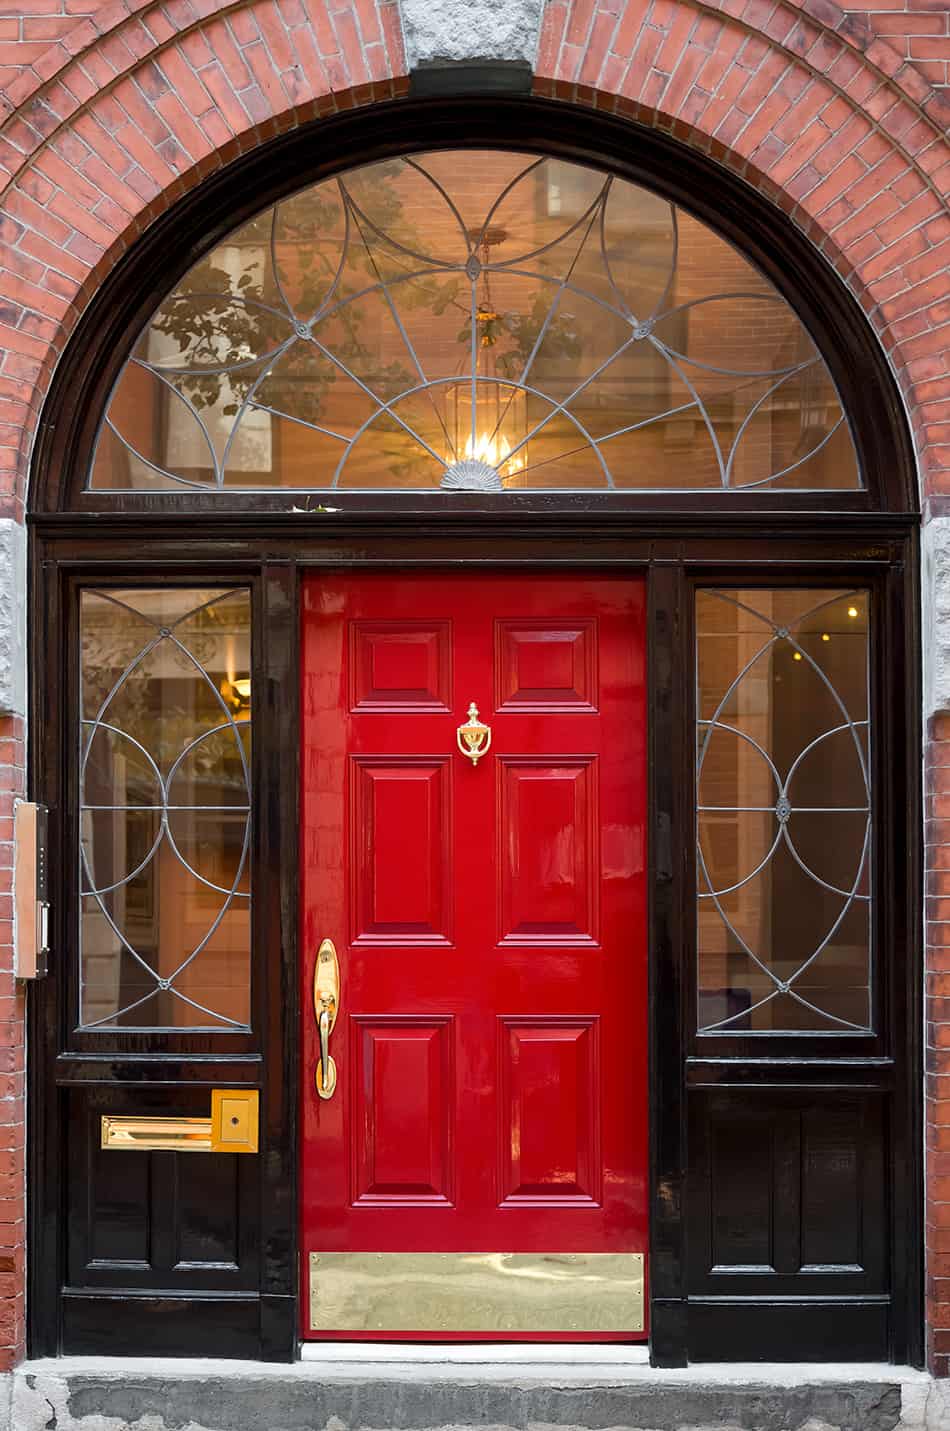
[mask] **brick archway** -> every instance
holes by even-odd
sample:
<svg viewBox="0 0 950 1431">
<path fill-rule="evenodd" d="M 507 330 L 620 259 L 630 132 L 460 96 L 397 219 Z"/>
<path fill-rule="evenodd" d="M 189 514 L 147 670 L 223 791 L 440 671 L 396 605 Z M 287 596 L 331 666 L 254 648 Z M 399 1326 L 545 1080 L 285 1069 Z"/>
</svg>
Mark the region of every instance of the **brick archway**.
<svg viewBox="0 0 950 1431">
<path fill-rule="evenodd" d="M 5 87 L 0 128 L 0 518 L 22 520 L 31 450 L 42 403 L 66 342 L 103 276 L 157 215 L 231 158 L 296 125 L 360 105 L 397 101 L 410 89 L 398 5 L 391 0 L 134 0 L 96 7 L 95 0 L 62 0 L 73 13 L 0 22 L 0 56 L 23 66 Z M 741 176 L 782 209 L 825 255 L 857 298 L 890 358 L 912 421 L 925 496 L 935 511 L 950 500 L 950 422 L 944 390 L 950 345 L 950 218 L 946 205 L 950 157 L 945 135 L 950 99 L 923 66 L 950 61 L 950 35 L 927 28 L 927 16 L 947 14 L 926 0 L 910 0 L 935 59 L 914 56 L 910 28 L 887 27 L 866 12 L 846 12 L 825 0 L 548 0 L 535 71 L 535 93 L 608 110 L 668 132 Z M 0 1034 L 7 1085 L 0 1114 L 0 1359 L 16 1360 L 23 1342 L 23 1007 L 11 971 L 11 923 L 0 913 Z M 944 1149 L 939 1078 L 950 1075 L 935 1061 L 933 1099 L 932 1359 L 945 1373 L 950 1353 L 950 1294 L 950 1209 L 942 1188 L 950 1185 L 950 1144 Z M 0 902 L 8 902 L 12 802 L 23 787 L 23 713 L 0 721 Z M 950 963 L 935 945 L 931 993 L 950 996 Z M 946 812 L 938 770 L 930 814 L 938 821 Z M 950 839 L 950 831 L 934 825 L 933 840 Z"/>
<path fill-rule="evenodd" d="M 146 0 L 131 11 L 116 3 L 80 20 L 32 61 L 7 94 L 16 105 L 0 131 L 0 241 L 4 254 L 2 318 L 6 353 L 1 371 L 0 501 L 7 516 L 21 515 L 33 432 L 52 369 L 98 278 L 154 217 L 205 176 L 245 150 L 301 122 L 357 105 L 395 99 L 409 90 L 395 0 L 351 0 L 332 6 L 298 0 Z M 912 417 L 926 495 L 950 491 L 950 453 L 937 390 L 949 346 L 944 273 L 950 256 L 950 219 L 941 195 L 950 173 L 950 152 L 940 125 L 950 105 L 885 39 L 870 37 L 828 0 L 767 4 L 762 0 L 631 0 L 626 8 L 552 0 L 545 12 L 534 85 L 537 93 L 609 109 L 667 131 L 737 172 L 783 209 L 822 250 L 857 297 L 888 351 Z"/>
</svg>

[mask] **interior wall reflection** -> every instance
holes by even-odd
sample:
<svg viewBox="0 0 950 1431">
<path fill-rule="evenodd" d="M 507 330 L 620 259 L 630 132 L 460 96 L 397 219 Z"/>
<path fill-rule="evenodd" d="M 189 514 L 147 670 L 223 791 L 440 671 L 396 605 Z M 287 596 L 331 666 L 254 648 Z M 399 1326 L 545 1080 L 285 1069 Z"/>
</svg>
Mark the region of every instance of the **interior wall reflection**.
<svg viewBox="0 0 950 1431">
<path fill-rule="evenodd" d="M 247 1028 L 250 1008 L 250 603 L 248 590 L 164 589 L 86 590 L 81 593 L 80 884 L 81 1026 L 85 1028 Z"/>
<path fill-rule="evenodd" d="M 697 595 L 698 889 L 699 1027 L 706 1032 L 863 1031 L 871 1027 L 871 794 L 869 761 L 868 596 L 861 590 L 701 590 Z"/>
<path fill-rule="evenodd" d="M 577 164 L 508 151 L 433 152 L 368 165 L 303 189 L 242 226 L 193 267 L 155 313 L 134 348 L 111 397 L 90 476 L 92 488 L 154 490 L 249 488 L 410 488 L 843 489 L 861 486 L 848 426 L 828 369 L 799 319 L 765 276 L 707 225 L 645 188 Z"/>
</svg>

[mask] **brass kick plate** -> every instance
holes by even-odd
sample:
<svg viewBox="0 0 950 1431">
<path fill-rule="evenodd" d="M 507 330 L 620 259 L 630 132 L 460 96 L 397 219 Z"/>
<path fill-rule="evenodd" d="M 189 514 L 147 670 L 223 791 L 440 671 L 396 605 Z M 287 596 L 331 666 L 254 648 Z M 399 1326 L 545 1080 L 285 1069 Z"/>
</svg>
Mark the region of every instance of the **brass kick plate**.
<svg viewBox="0 0 950 1431">
<path fill-rule="evenodd" d="M 315 1332 L 593 1332 L 638 1333 L 644 1328 L 644 1259 L 642 1253 L 365 1253 L 309 1253 L 310 1290 L 310 1329 Z"/>
<path fill-rule="evenodd" d="M 101 1119 L 101 1145 L 102 1149 L 155 1151 L 257 1153 L 259 1144 L 259 1094 L 257 1090 L 235 1089 L 213 1089 L 211 1096 L 211 1117 L 124 1116 L 104 1115 Z"/>
</svg>

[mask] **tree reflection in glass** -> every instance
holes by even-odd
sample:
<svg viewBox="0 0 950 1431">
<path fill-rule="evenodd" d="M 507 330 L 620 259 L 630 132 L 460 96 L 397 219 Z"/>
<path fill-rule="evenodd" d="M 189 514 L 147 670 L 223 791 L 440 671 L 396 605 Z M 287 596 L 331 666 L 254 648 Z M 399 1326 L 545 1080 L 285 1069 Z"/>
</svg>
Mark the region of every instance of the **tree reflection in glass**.
<svg viewBox="0 0 950 1431">
<path fill-rule="evenodd" d="M 82 714 L 80 751 L 81 1025 L 86 1028 L 246 1027 L 249 1021 L 250 613 L 248 591 L 162 589 L 84 590 L 81 603 Z"/>
</svg>

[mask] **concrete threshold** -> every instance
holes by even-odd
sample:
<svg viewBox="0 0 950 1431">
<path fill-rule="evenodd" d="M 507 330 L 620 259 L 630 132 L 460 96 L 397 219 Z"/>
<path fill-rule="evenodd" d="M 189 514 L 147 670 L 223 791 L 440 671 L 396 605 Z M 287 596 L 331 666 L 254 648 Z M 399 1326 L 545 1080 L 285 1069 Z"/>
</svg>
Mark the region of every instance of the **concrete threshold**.
<svg viewBox="0 0 950 1431">
<path fill-rule="evenodd" d="M 0 1410 L 0 1431 L 437 1431 L 554 1431 L 812 1431 L 950 1431 L 950 1401 L 941 1384 L 910 1368 L 863 1364 L 754 1364 L 696 1365 L 680 1370 L 654 1370 L 640 1347 L 464 1346 L 313 1343 L 294 1365 L 218 1360 L 76 1357 L 27 1362 L 5 1377 L 5 1404 Z"/>
</svg>

